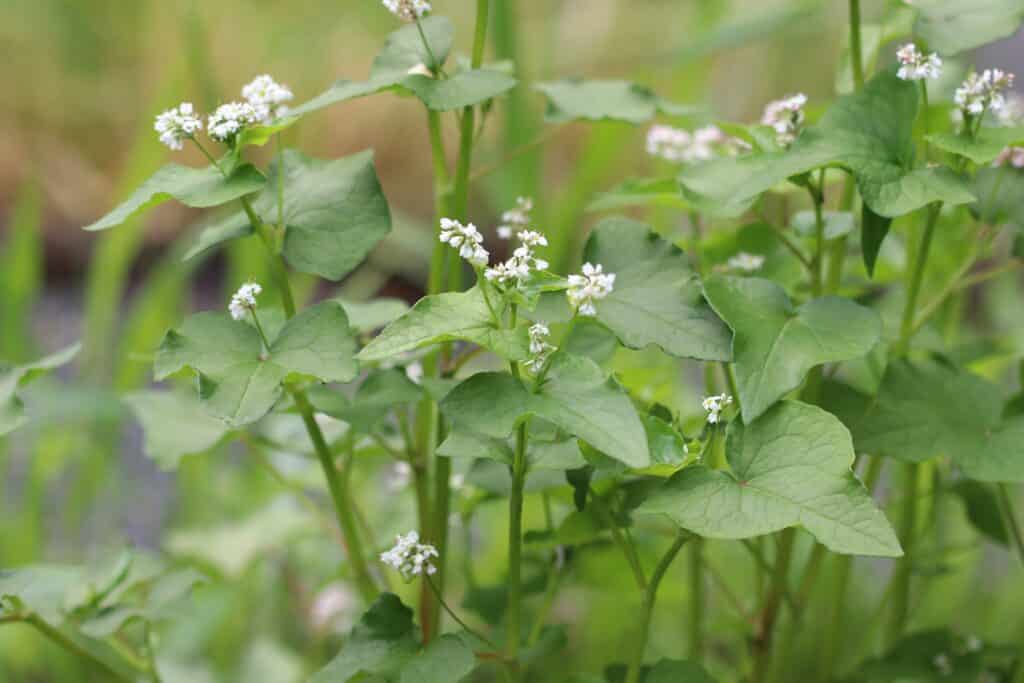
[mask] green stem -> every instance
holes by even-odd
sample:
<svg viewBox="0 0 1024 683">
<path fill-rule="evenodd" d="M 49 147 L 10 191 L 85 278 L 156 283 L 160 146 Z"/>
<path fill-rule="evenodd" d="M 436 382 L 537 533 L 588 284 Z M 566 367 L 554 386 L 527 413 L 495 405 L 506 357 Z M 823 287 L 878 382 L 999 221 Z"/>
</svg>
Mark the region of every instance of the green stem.
<svg viewBox="0 0 1024 683">
<path fill-rule="evenodd" d="M 645 590 L 647 583 L 635 546 L 629 541 L 615 522 L 615 520 L 608 507 L 593 488 L 590 488 L 591 504 L 603 523 L 607 525 L 612 535 L 613 540 L 619 547 L 631 568 L 635 580 L 640 590 Z"/>
<path fill-rule="evenodd" d="M 689 550 L 690 608 L 689 614 L 690 648 L 690 656 L 698 661 L 702 658 L 704 649 L 704 640 L 703 619 L 706 607 L 704 578 L 703 539 L 696 538 Z"/>
<path fill-rule="evenodd" d="M 434 54 L 422 26 L 420 19 L 417 17 L 415 21 L 416 27 L 430 60 L 429 68 L 433 73 L 437 74 L 441 66 Z"/>
<path fill-rule="evenodd" d="M 480 633 L 468 625 L 451 609 L 443 598 L 441 593 L 430 577 L 424 574 L 424 581 L 429 587 L 444 610 L 460 626 L 466 631 L 489 646 L 496 649 L 498 647 L 488 637 Z"/>
<path fill-rule="evenodd" d="M 754 668 L 751 680 L 755 683 L 760 683 L 767 680 L 771 669 L 772 644 L 773 634 L 781 603 L 788 591 L 788 575 L 796 533 L 795 528 L 788 528 L 779 535 L 777 553 L 774 564 L 773 583 L 762 610 L 760 628 L 754 639 Z"/>
<path fill-rule="evenodd" d="M 908 287 L 908 291 L 901 321 L 899 340 L 893 351 L 897 356 L 906 353 L 914 330 L 914 320 L 916 312 L 916 307 L 933 238 L 935 229 L 942 206 L 941 202 L 932 204 L 928 210 L 925 226 L 917 252 Z"/>
<path fill-rule="evenodd" d="M 440 219 L 444 217 L 447 210 L 446 201 L 446 195 L 449 182 L 447 165 L 439 112 L 427 109 L 434 179 L 434 191 L 435 213 L 434 227 L 435 231 L 439 231 Z M 431 261 L 430 272 L 428 278 L 428 294 L 436 294 L 442 291 L 446 266 L 446 246 L 435 238 Z"/>
<path fill-rule="evenodd" d="M 641 609 L 639 634 L 635 644 L 626 678 L 625 683 L 639 683 L 643 658 L 647 645 L 658 588 L 667 571 L 682 547 L 692 536 L 687 532 L 680 530 L 675 540 L 654 570 L 645 592 Z"/>
<path fill-rule="evenodd" d="M 522 523 L 525 481 L 527 472 L 526 454 L 528 435 L 528 424 L 525 420 L 517 429 L 514 460 L 512 470 L 512 486 L 509 505 L 509 538 L 508 598 L 506 632 L 506 655 L 515 668 L 513 676 L 514 680 L 520 680 L 522 673 L 517 666 L 521 629 L 521 567 Z"/>
<path fill-rule="evenodd" d="M 1002 483 L 996 484 L 997 490 L 997 495 L 1000 511 L 1010 536 L 1011 542 L 1018 555 L 1023 566 L 1024 564 L 1024 536 L 1022 532 L 1014 510 L 1012 498 L 1007 485 Z"/>
<path fill-rule="evenodd" d="M 849 0 L 850 46 L 850 56 L 855 90 L 859 90 L 863 87 L 865 78 L 862 50 L 861 31 L 860 0 Z"/>
<path fill-rule="evenodd" d="M 823 212 L 825 172 L 823 168 L 820 173 L 818 187 L 809 189 L 813 203 L 815 219 L 815 249 L 812 261 L 812 291 L 815 296 L 820 296 L 823 290 L 824 282 L 824 251 L 825 241 Z"/>
<path fill-rule="evenodd" d="M 911 581 L 913 569 L 914 545 L 916 541 L 920 463 L 905 464 L 904 472 L 905 479 L 903 495 L 903 506 L 900 535 L 903 547 L 904 555 L 897 566 L 893 580 L 893 592 L 891 600 L 891 615 L 888 633 L 888 643 L 894 643 L 903 635 L 909 615 Z"/>
<path fill-rule="evenodd" d="M 82 647 L 72 639 L 68 637 L 58 629 L 52 626 L 35 614 L 31 614 L 21 620 L 33 627 L 52 641 L 76 656 L 93 664 L 97 669 L 101 670 L 114 681 L 124 681 L 128 683 L 133 683 L 133 679 L 114 669 L 109 664 Z"/>
<path fill-rule="evenodd" d="M 313 444 L 315 451 L 324 473 L 340 527 L 344 538 L 357 586 L 364 600 L 369 604 L 378 596 L 378 589 L 366 563 L 357 521 L 348 500 L 347 494 L 329 447 L 314 416 L 314 410 L 303 390 L 292 389 L 291 394 Z M 354 445 L 354 439 L 351 435 L 346 438 L 346 448 L 351 449 Z"/>
</svg>

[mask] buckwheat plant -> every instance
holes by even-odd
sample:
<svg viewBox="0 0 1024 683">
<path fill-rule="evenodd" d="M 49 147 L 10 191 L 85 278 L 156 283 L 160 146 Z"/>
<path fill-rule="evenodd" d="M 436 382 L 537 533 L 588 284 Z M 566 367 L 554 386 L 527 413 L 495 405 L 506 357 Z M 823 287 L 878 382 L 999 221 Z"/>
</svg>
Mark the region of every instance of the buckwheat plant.
<svg viewBox="0 0 1024 683">
<path fill-rule="evenodd" d="M 166 467 L 227 442 L 309 504 L 332 551 L 330 581 L 366 611 L 347 637 L 310 644 L 309 683 L 454 681 L 697 682 L 1024 680 L 1019 634 L 986 618 L 993 633 L 969 641 L 916 608 L 930 595 L 945 595 L 962 549 L 991 539 L 1024 553 L 1010 485 L 1024 481 L 1024 410 L 993 382 L 1020 353 L 964 334 L 971 287 L 1020 267 L 1020 238 L 1004 230 L 1019 221 L 1024 181 L 1024 129 L 1011 116 L 1013 75 L 996 67 L 968 73 L 956 56 L 983 43 L 980 15 L 1007 29 L 1020 25 L 1024 13 L 963 3 L 917 2 L 894 7 L 863 41 L 860 2 L 850 0 L 841 96 L 792 94 L 769 104 L 759 120 L 728 123 L 624 81 L 566 79 L 524 86 L 509 65 L 484 61 L 493 17 L 491 0 L 478 0 L 468 58 L 454 59 L 454 23 L 421 0 L 385 0 L 382 7 L 404 23 L 387 38 L 366 80 L 341 80 L 304 102 L 274 76 L 260 75 L 205 117 L 187 102 L 163 112 L 155 122 L 158 141 L 175 152 L 191 146 L 208 162 L 202 167 L 167 164 L 88 230 L 109 230 L 167 199 L 214 212 L 185 259 L 248 240 L 261 249 L 266 264 L 259 279 L 241 285 L 225 310 L 195 312 L 168 331 L 152 359 L 155 381 L 191 380 L 185 393 L 165 387 L 125 397 L 146 428 L 149 453 Z M 412 305 L 313 296 L 353 274 L 392 230 L 391 212 L 369 149 L 337 159 L 315 158 L 283 144 L 290 130 L 328 106 L 394 92 L 422 109 L 433 168 L 430 264 L 423 295 Z M 500 165 L 481 166 L 475 154 L 489 115 L 526 116 L 522 107 L 502 109 L 515 96 L 543 96 L 548 124 L 644 124 L 628 142 L 671 177 L 640 178 L 607 192 L 595 206 L 631 206 L 631 216 L 606 215 L 588 224 L 578 245 L 543 197 L 488 213 L 486 196 L 514 197 L 537 188 L 476 184 Z M 28 622 L 101 670 L 106 681 L 172 680 L 160 657 L 181 639 L 158 639 L 164 592 L 142 578 L 134 591 L 113 580 L 56 603 L 43 601 L 30 571 L 0 574 L 0 623 Z M 616 617 L 592 649 L 591 603 L 614 600 Z M 66 360 L 13 368 L 5 399 L 15 410 L 22 379 Z M 286 565 L 295 573 L 316 554 L 297 544 Z M 276 619 L 307 602 L 302 590 L 276 604 Z M 968 506 L 953 534 L 949 500 Z M 314 463 L 314 476 L 295 477 L 296 463 Z M 941 70 L 962 86 L 941 91 Z M 399 535 L 390 550 L 376 539 Z M 552 139 L 542 130 L 530 150 Z M 674 561 L 686 549 L 685 573 Z"/>
</svg>

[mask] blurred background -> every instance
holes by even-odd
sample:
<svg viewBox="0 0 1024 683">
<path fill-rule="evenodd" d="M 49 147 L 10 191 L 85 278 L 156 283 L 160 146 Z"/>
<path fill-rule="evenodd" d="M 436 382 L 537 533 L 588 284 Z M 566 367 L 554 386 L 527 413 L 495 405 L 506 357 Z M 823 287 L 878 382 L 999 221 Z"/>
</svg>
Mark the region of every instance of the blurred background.
<svg viewBox="0 0 1024 683">
<path fill-rule="evenodd" d="M 329 577 L 334 559 L 312 541 L 287 556 L 273 553 L 276 542 L 303 536 L 295 507 L 281 502 L 279 485 L 229 449 L 217 458 L 188 458 L 174 475 L 164 473 L 142 455 L 140 431 L 117 397 L 150 383 L 152 353 L 165 330 L 194 308 L 221 308 L 241 281 L 264 274 L 260 247 L 243 241 L 205 259 L 180 260 L 206 216 L 170 202 L 116 230 L 94 234 L 81 231 L 172 157 L 152 130 L 154 115 L 184 100 L 205 112 L 237 96 L 242 85 L 263 72 L 290 86 L 300 104 L 339 78 L 362 79 L 395 20 L 376 0 L 130 0 L 6 0 L 0 4 L 0 78 L 8 92 L 0 101 L 0 360 L 27 361 L 81 339 L 84 349 L 74 366 L 38 383 L 25 395 L 31 414 L 45 417 L 0 445 L 0 567 L 39 561 L 95 561 L 124 543 L 155 551 L 166 541 L 231 581 L 205 589 L 201 618 L 165 634 L 186 667 L 203 652 L 214 664 L 195 668 L 187 680 L 289 681 L 329 640 L 314 641 L 314 653 L 300 652 L 298 627 L 264 627 L 269 616 L 285 614 L 307 625 L 324 600 L 345 601 L 318 577 L 299 576 L 297 566 L 320 568 Z M 632 79 L 677 102 L 701 105 L 710 119 L 756 120 L 765 102 L 795 91 L 808 93 L 813 111 L 832 97 L 846 28 L 846 2 L 814 0 L 495 0 L 489 58 L 515 60 L 521 85 L 495 107 L 474 164 L 486 168 L 542 134 L 543 101 L 530 83 L 570 76 Z M 422 289 L 433 236 L 431 175 L 425 116 L 418 102 L 385 95 L 344 103 L 310 117 L 286 133 L 286 142 L 314 156 L 332 158 L 368 148 L 376 150 L 378 171 L 395 216 L 395 231 L 366 264 L 337 289 L 355 301 L 381 294 L 413 301 Z M 644 129 L 620 124 L 560 126 L 542 147 L 530 149 L 474 185 L 470 219 L 489 231 L 517 195 L 536 197 L 538 226 L 552 236 L 554 266 L 571 264 L 593 215 L 585 209 L 595 196 L 627 178 L 655 174 L 656 164 L 644 155 Z M 0 629 L 0 682 L 91 680 L 70 660 L 30 634 Z M 1019 34 L 973 56 L 979 66 L 997 65 L 1024 75 L 1024 36 Z M 474 4 L 469 0 L 434 0 L 434 11 L 455 21 L 457 52 L 468 52 Z M 583 642 L 595 669 L 615 652 L 617 638 L 595 628 Z M 387 533 L 413 517 L 407 501 L 386 504 L 395 521 L 382 526 Z M 619 565 L 595 560 L 587 569 L 595 580 L 613 581 Z M 616 619 L 616 598 L 613 594 L 590 603 L 595 613 Z M 496 570 L 503 551 L 485 543 L 476 560 Z M 651 218 L 669 230 L 686 219 L 657 209 Z M 889 3 L 866 0 L 866 21 L 883 15 Z M 219 560 L 199 532 L 222 533 Z M 686 594 L 682 587 L 665 590 L 665 612 Z M 370 483 L 385 492 L 390 485 L 385 466 Z M 178 163 L 203 164 L 198 153 L 173 154 Z M 326 295 L 313 283 L 299 279 L 305 296 Z M 991 556 L 978 555 L 977 567 L 993 566 Z M 269 555 L 273 561 L 251 565 L 245 560 Z"/>
</svg>

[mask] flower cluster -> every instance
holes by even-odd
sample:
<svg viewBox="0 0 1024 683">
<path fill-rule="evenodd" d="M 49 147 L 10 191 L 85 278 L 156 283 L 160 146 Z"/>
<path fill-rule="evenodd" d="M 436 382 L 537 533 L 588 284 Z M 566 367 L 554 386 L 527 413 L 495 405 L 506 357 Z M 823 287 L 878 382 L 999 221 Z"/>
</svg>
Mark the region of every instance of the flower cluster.
<svg viewBox="0 0 1024 683">
<path fill-rule="evenodd" d="M 235 320 L 241 320 L 245 318 L 247 312 L 254 311 L 257 305 L 256 297 L 262 292 L 262 287 L 257 283 L 253 282 L 249 282 L 242 285 L 232 297 L 229 306 L 229 310 L 231 317 Z"/>
<path fill-rule="evenodd" d="M 807 102 L 807 96 L 800 93 L 769 103 L 765 108 L 760 122 L 775 129 L 777 142 L 782 146 L 787 146 L 794 142 L 802 129 L 805 119 L 805 115 L 803 109 Z"/>
<path fill-rule="evenodd" d="M 986 69 L 980 75 L 973 71 L 959 88 L 955 90 L 954 100 L 964 113 L 974 116 L 983 115 L 988 109 L 997 112 L 1003 109 L 1006 103 L 1006 92 L 1014 83 L 1014 74 L 997 69 Z"/>
<path fill-rule="evenodd" d="M 938 54 L 934 53 L 926 55 L 920 51 L 914 43 L 908 43 L 899 49 L 896 54 L 900 66 L 896 75 L 902 80 L 915 81 L 929 79 L 936 79 L 941 75 L 942 61 Z"/>
<path fill-rule="evenodd" d="M 154 127 L 159 136 L 160 142 L 175 151 L 180 151 L 183 147 L 183 142 L 193 137 L 203 126 L 201 119 L 197 116 L 191 103 L 185 102 L 176 107 L 166 111 L 157 116 Z"/>
<path fill-rule="evenodd" d="M 274 119 L 279 118 L 287 113 L 286 103 L 293 99 L 293 93 L 287 86 L 277 83 L 270 75 L 264 74 L 258 76 L 242 88 L 241 95 L 256 111 L 261 123 L 268 123 Z"/>
<path fill-rule="evenodd" d="M 514 282 L 521 284 L 528 278 L 532 270 L 546 270 L 549 266 L 548 261 L 536 257 L 534 250 L 538 247 L 549 245 L 545 235 L 531 230 L 523 230 L 516 235 L 521 245 L 515 249 L 511 257 L 506 261 L 486 270 L 485 275 L 488 281 L 496 282 L 503 285 Z"/>
<path fill-rule="evenodd" d="M 710 424 L 716 424 L 720 422 L 722 412 L 726 406 L 732 404 L 733 398 L 726 394 L 705 397 L 702 402 L 702 407 L 707 413 L 706 421 Z"/>
<path fill-rule="evenodd" d="M 244 127 L 260 123 L 262 118 L 258 109 L 247 102 L 231 102 L 220 106 L 208 118 L 207 126 L 210 137 L 219 142 L 230 142 Z"/>
<path fill-rule="evenodd" d="M 528 371 L 533 374 L 537 374 L 543 367 L 551 353 L 556 350 L 556 347 L 548 341 L 550 334 L 550 330 L 548 326 L 541 322 L 537 322 L 529 328 L 529 335 L 530 343 L 529 348 L 531 356 L 524 364 Z"/>
<path fill-rule="evenodd" d="M 426 0 L 383 0 L 383 5 L 393 14 L 401 20 L 411 22 L 421 18 L 432 10 L 431 4 Z"/>
<path fill-rule="evenodd" d="M 381 554 L 380 558 L 383 563 L 399 571 L 406 581 L 422 575 L 433 575 L 437 570 L 430 559 L 440 557 L 437 549 L 432 545 L 420 543 L 419 534 L 415 531 L 411 531 L 404 536 L 398 535 L 394 546 L 389 550 Z"/>
<path fill-rule="evenodd" d="M 588 262 L 583 265 L 582 274 L 576 274 L 568 276 L 568 283 L 567 296 L 570 304 L 577 314 L 585 316 L 596 316 L 595 301 L 606 297 L 613 291 L 616 275 L 603 272 L 603 267 L 599 264 L 595 265 Z"/>
<path fill-rule="evenodd" d="M 656 125 L 649 128 L 646 144 L 648 154 L 676 163 L 689 163 L 710 160 L 720 153 L 733 154 L 744 144 L 740 141 L 727 135 L 716 126 L 712 125 L 699 128 L 692 132 L 663 125 Z"/>
<path fill-rule="evenodd" d="M 1007 127 L 1016 126 L 1024 124 L 1024 97 L 1017 92 L 1006 93 L 1004 106 L 995 112 L 996 121 L 1000 126 Z"/>
<path fill-rule="evenodd" d="M 528 225 L 530 221 L 530 213 L 533 208 L 533 202 L 531 198 L 525 197 L 519 197 L 516 201 L 516 207 L 505 211 L 502 215 L 501 219 L 504 223 L 498 226 L 497 230 L 497 234 L 500 239 L 507 240 L 511 239 L 514 233 L 521 229 L 525 229 Z"/>
<path fill-rule="evenodd" d="M 1015 168 L 1024 168 L 1024 147 L 1005 147 L 993 162 L 993 166 L 999 167 L 1002 166 L 1011 166 Z"/>
<path fill-rule="evenodd" d="M 728 259 L 727 266 L 729 269 L 747 272 L 753 272 L 758 270 L 764 265 L 765 257 L 761 255 L 757 255 L 744 252 L 740 252 Z"/>
<path fill-rule="evenodd" d="M 441 230 L 439 237 L 440 241 L 458 250 L 460 257 L 476 267 L 486 266 L 489 260 L 489 252 L 483 248 L 483 236 L 472 223 L 464 225 L 455 219 L 443 218 L 439 221 Z"/>
</svg>

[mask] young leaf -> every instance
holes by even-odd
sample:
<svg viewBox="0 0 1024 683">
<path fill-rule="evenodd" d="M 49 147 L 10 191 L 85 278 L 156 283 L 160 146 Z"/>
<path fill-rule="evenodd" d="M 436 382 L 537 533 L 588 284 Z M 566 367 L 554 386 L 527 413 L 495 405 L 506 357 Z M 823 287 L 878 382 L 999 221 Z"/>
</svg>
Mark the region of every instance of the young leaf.
<svg viewBox="0 0 1024 683">
<path fill-rule="evenodd" d="M 752 422 L 785 394 L 799 386 L 810 369 L 817 365 L 857 358 L 866 355 L 881 337 L 881 322 L 876 312 L 842 298 L 826 296 L 795 307 L 781 287 L 769 280 L 715 275 L 705 282 L 705 293 L 712 306 L 733 330 L 733 360 L 744 422 Z"/>
<path fill-rule="evenodd" d="M 254 208 L 262 221 L 272 224 L 277 222 L 279 210 L 279 187 L 283 162 L 284 185 L 283 219 L 286 227 L 283 254 L 291 266 L 300 271 L 314 274 L 332 280 L 340 280 L 362 262 L 377 243 L 387 235 L 391 228 L 390 212 L 376 175 L 372 151 L 366 151 L 344 158 L 327 161 L 310 158 L 295 150 L 286 150 L 282 159 L 275 160 L 265 190 L 254 203 Z M 186 258 L 190 258 L 224 241 L 251 234 L 254 228 L 245 213 L 240 213 L 204 230 Z"/>
<path fill-rule="evenodd" d="M 356 344 L 344 310 L 339 302 L 326 301 L 306 309 L 287 322 L 270 345 L 270 359 L 290 372 L 311 376 L 328 382 L 349 382 L 357 376 L 358 369 L 355 359 Z"/>
<path fill-rule="evenodd" d="M 1024 127 L 1002 127 L 998 128 L 982 127 L 973 138 L 951 133 L 944 133 L 927 136 L 928 142 L 942 150 L 968 159 L 978 165 L 988 164 L 997 158 L 1006 147 L 1019 145 L 1024 142 Z"/>
<path fill-rule="evenodd" d="M 711 212 L 727 215 L 740 215 L 762 193 L 790 178 L 822 167 L 839 166 L 848 169 L 856 178 L 861 195 L 870 209 L 881 216 L 894 217 L 905 214 L 937 201 L 960 205 L 972 201 L 973 196 L 961 178 L 946 168 L 915 167 L 912 131 L 918 108 L 918 93 L 914 84 L 897 78 L 893 73 L 883 72 L 870 81 L 860 92 L 840 98 L 828 111 L 818 124 L 805 130 L 790 148 L 735 157 L 725 157 L 685 169 L 680 176 L 684 197 Z"/>
<path fill-rule="evenodd" d="M 638 349 L 654 344 L 675 356 L 709 360 L 727 361 L 731 359 L 729 330 L 704 301 L 699 278 L 691 268 L 684 253 L 661 238 L 646 225 L 626 218 L 611 217 L 601 221 L 594 230 L 585 248 L 585 260 L 604 265 L 604 271 L 617 274 L 611 295 L 596 302 L 597 318 L 616 334 L 624 345 Z"/>
<path fill-rule="evenodd" d="M 982 680 L 986 669 L 986 649 L 983 644 L 979 647 L 968 647 L 964 639 L 954 635 L 950 630 L 929 630 L 915 633 L 904 638 L 894 644 L 891 650 L 882 656 L 862 663 L 849 680 L 853 683 L 892 683 L 896 681 L 918 681 L 922 682 L 955 681 L 968 682 Z M 944 666 L 940 669 L 936 662 L 943 662 Z"/>
<path fill-rule="evenodd" d="M 586 211 L 616 210 L 633 207 L 664 207 L 682 210 L 689 210 L 693 207 L 680 196 L 679 183 L 675 177 L 666 178 L 633 179 L 625 181 L 617 186 L 599 195 L 586 207 Z"/>
<path fill-rule="evenodd" d="M 424 394 L 423 389 L 411 381 L 400 369 L 389 369 L 371 372 L 357 390 L 351 402 L 336 392 L 324 387 L 316 387 L 314 391 L 310 391 L 310 397 L 314 405 L 319 411 L 337 419 L 347 422 L 355 429 L 370 432 L 396 407 L 410 405 L 422 400 Z"/>
<path fill-rule="evenodd" d="M 971 206 L 971 210 L 979 220 L 994 226 L 1010 226 L 1020 234 L 1024 229 L 1024 204 L 1019 199 L 1024 191 L 1024 173 L 1017 169 L 1008 167 L 979 169 L 974 180 L 974 190 L 978 197 L 978 202 Z"/>
<path fill-rule="evenodd" d="M 138 212 L 173 198 L 191 207 L 202 208 L 218 206 L 261 190 L 266 181 L 257 169 L 249 164 L 240 165 L 226 177 L 214 166 L 198 169 L 170 163 L 162 168 L 136 189 L 128 199 L 105 216 L 83 229 L 90 231 L 96 231 L 116 227 Z"/>
<path fill-rule="evenodd" d="M 506 74 L 490 69 L 478 69 L 458 72 L 446 79 L 431 78 L 420 75 L 407 76 L 400 84 L 411 91 L 431 110 L 444 112 L 478 104 L 498 96 L 513 88 L 517 83 L 516 79 Z"/>
<path fill-rule="evenodd" d="M 482 292 L 478 286 L 464 292 L 447 293 L 423 298 L 409 311 L 389 325 L 357 355 L 364 362 L 385 360 L 402 353 L 433 344 L 462 340 L 479 345 L 506 359 L 517 361 L 527 359 L 529 342 L 525 326 L 513 330 L 503 329 L 495 322 Z"/>
<path fill-rule="evenodd" d="M 459 683 L 476 668 L 476 658 L 474 652 L 464 640 L 456 635 L 447 633 L 434 640 L 417 656 L 410 659 L 403 668 L 398 683 Z"/>
<path fill-rule="evenodd" d="M 630 82 L 613 80 L 562 80 L 554 82 L 539 83 L 534 87 L 547 97 L 548 103 L 545 118 L 549 123 L 560 123 L 580 119 L 593 121 L 612 120 L 638 124 L 648 121 L 659 111 L 674 114 L 692 113 L 689 109 L 662 100 L 647 88 Z"/>
<path fill-rule="evenodd" d="M 951 457 L 967 476 L 980 481 L 1001 482 L 1024 482 L 1024 415 L 1002 419 L 1002 400 L 998 387 L 971 373 L 939 362 L 896 360 L 888 365 L 876 398 L 872 400 L 862 396 L 860 401 L 847 401 L 839 413 L 853 432 L 858 451 L 910 462 L 920 462 L 944 455 Z"/>
<path fill-rule="evenodd" d="M 726 454 L 732 472 L 714 470 L 704 466 L 689 466 L 675 475 L 640 506 L 638 513 L 665 513 L 682 527 L 707 538 L 743 539 L 775 532 L 788 527 L 801 525 L 821 543 L 836 553 L 890 556 L 901 556 L 900 544 L 888 522 L 851 470 L 854 454 L 850 434 L 837 418 L 814 406 L 788 401 L 780 403 L 748 426 L 736 420 L 727 429 Z"/>
<path fill-rule="evenodd" d="M 50 625 L 59 625 L 64 619 L 65 601 L 70 592 L 84 581 L 86 572 L 83 567 L 67 565 L 49 565 L 39 564 L 10 569 L 0 569 L 0 617 L 7 616 L 7 610 L 16 613 L 26 611 L 37 614 Z M 13 605 L 14 609 L 8 610 Z"/>
<path fill-rule="evenodd" d="M 31 363 L 18 366 L 5 367 L 0 363 L 0 438 L 26 423 L 28 419 L 21 400 L 17 395 L 18 389 L 34 379 L 38 375 L 66 364 L 74 358 L 80 349 L 80 344 L 76 344 Z"/>
<path fill-rule="evenodd" d="M 441 402 L 441 410 L 456 429 L 500 439 L 509 436 L 516 425 L 531 415 L 536 415 L 590 444 L 610 457 L 634 468 L 643 468 L 651 463 L 644 427 L 629 397 L 591 360 L 560 353 L 552 357 L 546 378 L 535 391 L 529 391 L 516 379 L 505 373 L 480 373 L 461 383 Z"/>
<path fill-rule="evenodd" d="M 861 218 L 861 244 L 863 261 L 868 274 L 872 276 L 882 244 L 890 229 L 893 218 L 877 215 L 867 204 L 863 204 Z"/>
<path fill-rule="evenodd" d="M 919 14 L 913 30 L 930 48 L 944 55 L 955 55 L 1015 34 L 1024 19 L 1024 8 L 1018 0 L 917 0 L 912 4 Z"/>
<path fill-rule="evenodd" d="M 194 398 L 170 391 L 145 390 L 128 394 L 124 398 L 145 430 L 145 453 L 165 470 L 175 469 L 182 457 L 207 451 L 219 442 L 228 431 L 223 422 L 209 415 Z"/>
</svg>

